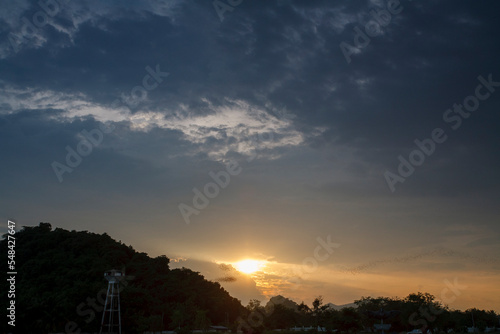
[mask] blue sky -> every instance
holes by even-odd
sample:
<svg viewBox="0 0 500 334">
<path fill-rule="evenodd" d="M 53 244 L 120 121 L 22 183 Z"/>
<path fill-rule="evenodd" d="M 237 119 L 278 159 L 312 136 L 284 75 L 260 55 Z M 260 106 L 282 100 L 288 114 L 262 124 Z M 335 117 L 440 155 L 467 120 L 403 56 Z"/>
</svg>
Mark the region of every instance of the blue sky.
<svg viewBox="0 0 500 334">
<path fill-rule="evenodd" d="M 0 144 L 1 217 L 29 226 L 45 220 L 55 227 L 106 233 L 153 256 L 165 254 L 215 280 L 221 275 L 219 263 L 231 264 L 246 258 L 261 260 L 266 266 L 253 275 L 238 274 L 239 280 L 222 284 L 245 303 L 251 297 L 264 299 L 279 292 L 293 299 L 310 301 L 319 294 L 339 305 L 367 295 L 404 295 L 421 290 L 438 295 L 455 279 L 467 286 L 450 307 L 463 308 L 476 306 L 499 311 L 498 292 L 500 236 L 499 221 L 499 127 L 500 87 L 498 3 L 491 2 L 455 1 L 178 1 L 51 1 L 6 3 L 0 12 Z M 314 257 L 319 239 L 329 237 L 341 246 L 324 261 Z"/>
</svg>

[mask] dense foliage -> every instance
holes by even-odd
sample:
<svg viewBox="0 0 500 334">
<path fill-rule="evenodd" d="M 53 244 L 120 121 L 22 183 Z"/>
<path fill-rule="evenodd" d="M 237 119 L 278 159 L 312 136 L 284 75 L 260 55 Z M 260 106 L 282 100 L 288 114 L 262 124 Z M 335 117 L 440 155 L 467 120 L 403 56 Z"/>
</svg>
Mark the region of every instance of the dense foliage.
<svg viewBox="0 0 500 334">
<path fill-rule="evenodd" d="M 25 227 L 15 235 L 16 241 L 16 333 L 80 332 L 94 332 L 99 330 L 107 286 L 103 276 L 104 272 L 111 269 L 124 270 L 127 276 L 121 287 L 122 324 L 127 333 L 139 333 L 145 330 L 155 330 L 194 327 L 205 328 L 211 325 L 223 325 L 234 323 L 236 318 L 245 311 L 239 300 L 232 297 L 218 283 L 205 280 L 203 276 L 188 269 L 169 269 L 169 259 L 164 256 L 152 258 L 112 239 L 106 234 L 101 235 L 87 232 L 68 231 L 60 228 L 53 230 L 47 222 L 35 227 Z M 3 305 L 7 307 L 7 281 L 2 279 L 0 295 Z M 1 254 L 7 254 L 7 243 L 5 237 L 0 243 Z M 7 323 L 2 321 L 3 332 L 7 332 Z M 7 272 L 6 261 L 2 261 L 3 271 Z"/>
<path fill-rule="evenodd" d="M 257 318 L 256 314 L 261 313 L 264 319 L 259 326 L 250 326 L 257 332 L 261 332 L 267 329 L 299 327 L 310 328 L 315 332 L 319 327 L 330 333 L 335 332 L 340 333 L 377 332 L 375 325 L 382 321 L 374 315 L 382 309 L 388 313 L 387 317 L 384 322 L 391 325 L 390 333 L 406 333 L 417 328 L 424 333 L 429 330 L 435 333 L 467 333 L 469 329 L 475 328 L 475 332 L 484 332 L 488 328 L 493 331 L 500 326 L 500 316 L 493 311 L 480 310 L 475 308 L 464 311 L 453 310 L 437 301 L 433 295 L 419 292 L 413 293 L 402 299 L 382 297 L 375 298 L 369 297 L 364 297 L 356 301 L 354 306 L 337 309 L 330 304 L 324 305 L 321 297 L 317 297 L 310 307 L 303 303 L 291 306 L 287 303 L 268 305 L 261 307 L 258 301 L 253 301 L 247 306 L 250 312 L 248 324 L 252 324 L 251 319 Z"/>
</svg>

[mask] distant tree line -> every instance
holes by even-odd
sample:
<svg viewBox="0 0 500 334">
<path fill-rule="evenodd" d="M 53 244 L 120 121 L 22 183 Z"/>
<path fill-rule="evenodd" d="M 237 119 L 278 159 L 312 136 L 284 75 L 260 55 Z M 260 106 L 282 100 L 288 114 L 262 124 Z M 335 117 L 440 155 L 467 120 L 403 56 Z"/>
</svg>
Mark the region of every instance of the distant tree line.
<svg viewBox="0 0 500 334">
<path fill-rule="evenodd" d="M 321 297 L 316 298 L 310 307 L 302 302 L 298 304 L 282 296 L 273 297 L 265 307 L 256 300 L 252 300 L 247 307 L 243 307 L 238 299 L 234 298 L 216 282 L 208 281 L 200 274 L 185 268 L 169 269 L 169 258 L 162 256 L 153 258 L 113 239 L 105 233 L 101 234 L 53 229 L 49 223 L 42 223 L 34 227 L 25 227 L 16 233 L 16 332 L 25 334 L 99 332 L 107 285 L 103 277 L 104 272 L 111 269 L 123 270 L 127 276 L 120 286 L 122 318 L 122 326 L 127 334 L 140 333 L 148 331 L 174 330 L 181 334 L 196 329 L 207 330 L 212 325 L 226 326 L 233 331 L 258 334 L 267 330 L 288 329 L 296 326 L 311 327 L 313 332 L 320 326 L 328 332 L 353 333 L 361 331 L 374 331 L 374 324 L 380 321 L 370 316 L 369 311 L 388 310 L 398 310 L 397 314 L 385 321 L 392 324 L 390 332 L 403 332 L 417 329 L 459 333 L 474 325 L 481 331 L 500 325 L 496 312 L 473 309 L 462 311 L 452 310 L 436 301 L 434 297 L 427 293 L 411 294 L 404 299 L 363 297 L 355 302 L 356 307 L 348 307 L 338 310 L 324 304 Z M 5 310 L 8 306 L 7 292 L 9 288 L 7 280 L 1 280 L 0 296 Z M 8 247 L 5 234 L 0 244 L 1 254 L 7 254 Z M 2 321 L 2 333 L 13 331 Z M 8 272 L 7 261 L 2 261 L 4 272 Z"/>
<path fill-rule="evenodd" d="M 282 303 L 276 304 L 269 303 L 263 308 L 257 300 L 250 301 L 247 311 L 255 314 L 250 318 L 256 318 L 255 313 L 263 314 L 262 320 L 257 327 L 255 321 L 248 321 L 242 329 L 249 332 L 257 333 L 275 329 L 289 329 L 293 327 L 302 327 L 311 328 L 312 333 L 320 328 L 329 333 L 377 332 L 375 325 L 382 321 L 373 314 L 380 310 L 393 311 L 383 322 L 392 326 L 386 333 L 405 333 L 418 328 L 423 333 L 429 331 L 436 333 L 466 333 L 469 328 L 475 327 L 477 332 L 483 332 L 488 328 L 500 328 L 500 317 L 493 310 L 487 311 L 474 308 L 465 311 L 453 310 L 437 301 L 432 294 L 419 292 L 411 294 L 404 298 L 370 297 L 364 297 L 355 301 L 354 306 L 337 309 L 328 304 L 324 305 L 321 297 L 317 297 L 310 307 L 302 302 L 294 307 L 286 306 Z"/>
</svg>

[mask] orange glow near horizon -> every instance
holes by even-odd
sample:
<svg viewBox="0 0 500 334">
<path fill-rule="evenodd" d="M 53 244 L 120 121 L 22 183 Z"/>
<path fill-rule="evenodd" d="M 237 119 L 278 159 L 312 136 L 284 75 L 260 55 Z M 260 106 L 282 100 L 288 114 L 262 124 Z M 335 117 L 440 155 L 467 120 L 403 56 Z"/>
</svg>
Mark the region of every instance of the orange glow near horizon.
<svg viewBox="0 0 500 334">
<path fill-rule="evenodd" d="M 497 294 L 499 290 L 495 283 L 496 276 L 480 270 L 469 272 L 442 271 L 430 276 L 428 272 L 413 271 L 408 268 L 384 268 L 386 272 L 374 271 L 368 271 L 355 274 L 336 269 L 325 267 L 319 267 L 313 272 L 301 272 L 301 267 L 297 265 L 288 263 L 278 263 L 252 259 L 247 259 L 233 263 L 234 268 L 243 274 L 249 276 L 262 295 L 267 300 L 276 295 L 282 295 L 297 302 L 304 301 L 310 304 L 314 298 L 321 295 L 329 302 L 339 305 L 352 303 L 363 296 L 405 298 L 409 293 L 427 292 L 435 296 L 436 300 L 453 309 L 463 310 L 474 307 L 498 311 L 498 303 L 493 296 Z M 455 288 L 455 293 L 450 287 Z"/>
</svg>

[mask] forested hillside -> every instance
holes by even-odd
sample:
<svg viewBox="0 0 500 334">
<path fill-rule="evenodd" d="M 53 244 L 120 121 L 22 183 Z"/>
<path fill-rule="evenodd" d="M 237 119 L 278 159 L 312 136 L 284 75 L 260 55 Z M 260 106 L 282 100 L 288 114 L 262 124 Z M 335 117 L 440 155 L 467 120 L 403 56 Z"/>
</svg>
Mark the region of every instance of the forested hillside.
<svg viewBox="0 0 500 334">
<path fill-rule="evenodd" d="M 107 286 L 107 282 L 103 276 L 104 272 L 110 269 L 124 270 L 127 276 L 121 287 L 122 324 L 127 333 L 191 326 L 202 328 L 211 325 L 224 325 L 234 323 L 236 318 L 244 311 L 240 301 L 230 296 L 218 283 L 205 280 L 203 276 L 188 269 L 169 269 L 169 259 L 164 256 L 151 258 L 146 254 L 135 251 L 132 247 L 116 241 L 106 234 L 70 231 L 59 228 L 52 230 L 51 225 L 47 223 L 41 223 L 35 227 L 25 227 L 15 234 L 16 241 L 15 256 L 17 274 L 15 295 L 16 307 L 16 333 L 70 332 L 87 331 L 91 332 L 99 330 Z M 6 280 L 2 280 L 0 295 L 6 309 L 8 286 Z M 4 237 L 0 244 L 1 254 L 7 254 L 7 243 Z M 4 272 L 8 272 L 6 259 L 2 264 Z M 7 331 L 7 323 L 2 321 L 3 332 Z"/>
</svg>

